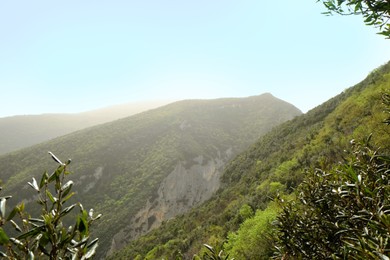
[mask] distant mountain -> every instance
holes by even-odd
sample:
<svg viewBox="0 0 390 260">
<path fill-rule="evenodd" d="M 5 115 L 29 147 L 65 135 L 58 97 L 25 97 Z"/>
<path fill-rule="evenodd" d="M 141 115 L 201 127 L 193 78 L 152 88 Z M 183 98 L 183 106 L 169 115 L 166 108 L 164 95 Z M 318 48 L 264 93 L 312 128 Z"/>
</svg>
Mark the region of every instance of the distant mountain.
<svg viewBox="0 0 390 260">
<path fill-rule="evenodd" d="M 79 130 L 92 126 L 108 122 L 133 115 L 144 111 L 168 104 L 168 101 L 156 101 L 154 102 L 141 102 L 119 105 L 81 113 L 73 114 L 53 114 L 31 115 L 23 115 L 0 118 L 0 155 L 33 145 L 45 141 Z"/>
<path fill-rule="evenodd" d="M 94 207 L 95 212 L 102 213 L 103 217 L 94 228 L 96 236 L 100 237 L 99 256 L 123 247 L 127 242 L 159 226 L 164 221 L 186 212 L 192 207 L 208 199 L 220 186 L 220 174 L 228 161 L 274 127 L 302 113 L 297 108 L 268 94 L 245 98 L 233 98 L 210 100 L 190 100 L 178 102 L 122 119 L 76 132 L 0 157 L 0 168 L 1 178 L 4 183 L 4 194 L 13 194 L 12 202 L 16 202 L 23 199 L 28 202 L 32 202 L 30 189 L 26 184 L 33 176 L 38 177 L 45 169 L 50 170 L 55 168 L 46 151 L 51 151 L 61 159 L 72 158 L 71 171 L 76 173 L 72 176 L 79 199 L 86 208 Z"/>
<path fill-rule="evenodd" d="M 381 147 L 383 151 L 390 152 L 390 142 L 389 127 L 383 123 L 388 114 L 383 113 L 384 107 L 380 96 L 390 89 L 390 62 L 372 72 L 365 80 L 305 114 L 295 118 L 276 127 L 229 163 L 221 175 L 221 187 L 208 201 L 194 208 L 189 212 L 164 223 L 161 227 L 133 241 L 124 249 L 112 255 L 111 259 L 192 259 L 193 255 L 201 250 L 204 243 L 223 249 L 225 253 L 236 259 L 270 259 L 270 250 L 273 246 L 268 233 L 256 233 L 255 222 L 246 231 L 243 224 L 246 219 L 253 220 L 257 216 L 262 216 L 265 223 L 265 209 L 270 211 L 272 207 L 271 201 L 279 192 L 288 196 L 302 181 L 307 171 L 319 168 L 326 170 L 343 160 L 346 150 L 351 150 L 350 140 L 364 140 L 372 133 L 372 143 Z M 240 231 L 244 232 L 242 244 L 238 244 Z"/>
</svg>

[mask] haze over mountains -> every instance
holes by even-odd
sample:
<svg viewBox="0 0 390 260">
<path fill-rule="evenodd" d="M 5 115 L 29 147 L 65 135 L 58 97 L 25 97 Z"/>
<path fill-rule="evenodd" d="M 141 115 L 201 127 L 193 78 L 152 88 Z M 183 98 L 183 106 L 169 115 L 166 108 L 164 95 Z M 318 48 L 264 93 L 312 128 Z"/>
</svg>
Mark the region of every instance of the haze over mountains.
<svg viewBox="0 0 390 260">
<path fill-rule="evenodd" d="M 220 175 L 226 163 L 264 134 L 279 124 L 300 115 L 301 111 L 292 105 L 276 98 L 269 93 L 257 96 L 245 98 L 233 98 L 210 100 L 189 100 L 177 102 L 155 109 L 121 119 L 68 134 L 0 157 L 0 171 L 6 194 L 15 194 L 12 200 L 15 204 L 21 200 L 27 201 L 27 208 L 32 206 L 31 192 L 26 184 L 33 176 L 37 178 L 45 169 L 49 171 L 55 168 L 46 151 L 51 151 L 61 159 L 72 158 L 71 171 L 76 173 L 70 177 L 75 181 L 75 189 L 78 194 L 76 199 L 81 201 L 86 208 L 93 208 L 104 216 L 95 227 L 95 235 L 100 238 L 99 257 L 125 246 L 127 242 L 157 227 L 165 220 L 188 211 L 192 207 L 210 198 L 220 185 Z"/>
<path fill-rule="evenodd" d="M 167 101 L 155 101 L 153 102 L 144 102 L 132 103 L 108 107 L 91 111 L 74 114 L 53 114 L 31 115 L 22 115 L 0 118 L 0 155 L 49 140 L 53 138 L 92 126 L 112 121 L 117 119 L 126 117 L 151 109 L 170 103 Z"/>
<path fill-rule="evenodd" d="M 371 73 L 365 80 L 305 114 L 297 117 L 276 127 L 231 161 L 226 167 L 221 175 L 221 188 L 209 200 L 185 214 L 164 223 L 161 227 L 130 243 L 127 247 L 112 255 L 109 259 L 193 259 L 194 254 L 201 252 L 204 243 L 224 251 L 225 255 L 237 259 L 271 259 L 274 248 L 271 223 L 281 210 L 273 201 L 279 193 L 282 198 L 292 200 L 298 195 L 293 192 L 306 176 L 316 169 L 322 169 L 325 173 L 336 165 L 340 165 L 347 153 L 352 150 L 351 140 L 367 142 L 367 136 L 372 135 L 370 144 L 374 147 L 381 147 L 382 154 L 390 154 L 390 137 L 389 126 L 383 123 L 389 112 L 385 115 L 381 96 L 390 91 L 390 62 Z M 301 223 L 291 221 L 292 229 Z M 327 243 L 334 242 L 325 237 L 321 238 Z M 315 234 L 301 234 L 310 238 Z M 369 226 L 364 230 L 371 230 Z M 390 173 L 386 172 L 382 176 Z"/>
<path fill-rule="evenodd" d="M 384 116 L 381 95 L 390 89 L 390 62 L 371 72 L 365 80 L 305 114 L 292 105 L 276 98 L 268 93 L 252 97 L 209 100 L 186 100 L 173 103 L 128 117 L 74 132 L 24 149 L 0 156 L 0 178 L 3 182 L 4 194 L 12 194 L 13 198 L 9 202 L 15 204 L 22 200 L 26 202 L 27 211 L 40 215 L 35 208 L 31 189 L 26 183 L 33 177 L 38 178 L 44 170 L 50 171 L 56 168 L 46 151 L 51 151 L 61 159 L 72 158 L 71 171 L 75 173 L 69 177 L 75 181 L 76 200 L 82 202 L 85 208 L 91 208 L 104 215 L 94 226 L 93 236 L 99 237 L 98 257 L 113 259 L 192 259 L 204 243 L 220 246 L 235 259 L 261 259 L 270 257 L 272 245 L 266 233 L 267 223 L 273 220 L 278 212 L 272 200 L 279 193 L 285 196 L 294 197 L 293 192 L 309 172 L 317 168 L 327 170 L 342 161 L 352 139 L 361 140 L 372 134 L 374 143 L 385 151 L 390 152 L 389 127 L 383 124 Z"/>
</svg>

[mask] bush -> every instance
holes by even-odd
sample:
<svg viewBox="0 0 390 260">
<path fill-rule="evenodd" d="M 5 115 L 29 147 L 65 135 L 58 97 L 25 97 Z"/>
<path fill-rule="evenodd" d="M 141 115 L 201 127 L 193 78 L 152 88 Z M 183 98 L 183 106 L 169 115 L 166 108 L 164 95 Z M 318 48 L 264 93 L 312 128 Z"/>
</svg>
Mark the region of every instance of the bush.
<svg viewBox="0 0 390 260">
<path fill-rule="evenodd" d="M 35 257 L 41 259 L 88 259 L 92 258 L 96 251 L 98 244 L 98 238 L 91 241 L 90 232 L 90 227 L 93 221 L 101 217 L 101 215 L 94 217 L 93 210 L 87 212 L 79 202 L 65 207 L 65 204 L 76 194 L 71 191 L 73 184 L 71 180 L 65 182 L 65 178 L 69 173 L 67 167 L 71 161 L 63 163 L 53 154 L 49 152 L 54 160 L 59 164 L 58 168 L 50 175 L 46 172 L 43 174 L 39 184 L 34 177 L 28 184 L 34 189 L 38 196 L 37 202 L 41 210 L 41 215 L 37 218 L 33 218 L 25 211 L 24 202 L 17 205 L 6 217 L 6 201 L 11 198 L 10 196 L 4 197 L 0 197 L 0 255 L 7 259 L 34 259 Z M 74 225 L 66 227 L 65 222 L 69 222 L 71 218 L 71 212 L 78 207 L 79 211 L 75 217 Z M 10 232 L 6 232 L 2 226 L 14 229 L 15 236 L 10 237 Z"/>
<path fill-rule="evenodd" d="M 389 200 L 390 196 L 389 174 L 390 170 L 390 157 L 380 154 L 380 150 L 370 147 L 369 138 L 364 143 L 358 143 L 352 142 L 352 150 L 344 163 L 335 167 L 329 172 L 317 169 L 299 188 L 299 201 L 287 202 L 282 202 L 283 209 L 277 219 L 278 239 L 276 257 L 287 259 L 325 259 L 330 258 L 341 259 L 386 259 L 390 252 L 390 204 Z"/>
</svg>

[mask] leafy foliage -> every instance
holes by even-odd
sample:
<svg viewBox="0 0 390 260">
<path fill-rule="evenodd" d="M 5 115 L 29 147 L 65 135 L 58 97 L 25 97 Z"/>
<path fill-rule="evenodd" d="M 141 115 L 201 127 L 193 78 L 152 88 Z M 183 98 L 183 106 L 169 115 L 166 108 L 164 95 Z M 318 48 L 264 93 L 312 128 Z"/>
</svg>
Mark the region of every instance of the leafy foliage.
<svg viewBox="0 0 390 260">
<path fill-rule="evenodd" d="M 232 256 L 236 259 L 265 259 L 272 256 L 272 236 L 273 238 L 271 222 L 275 219 L 278 212 L 278 206 L 271 202 L 266 209 L 257 211 L 254 217 L 248 219 L 241 224 L 237 232 L 230 232 L 228 235 L 228 239 L 223 248 Z"/>
<path fill-rule="evenodd" d="M 353 141 L 353 150 L 344 164 L 336 166 L 330 171 L 317 170 L 305 180 L 299 189 L 299 201 L 294 201 L 284 204 L 282 213 L 278 217 L 277 227 L 279 231 L 278 256 L 287 259 L 325 259 L 329 258 L 344 259 L 383 259 L 390 254 L 390 162 L 390 157 L 381 154 L 379 150 L 372 148 L 367 141 L 356 145 Z"/>
<path fill-rule="evenodd" d="M 204 247 L 208 250 L 204 252 L 203 253 L 201 257 L 200 257 L 196 255 L 193 258 L 193 260 L 229 260 L 229 255 L 224 255 L 224 254 L 223 250 L 218 251 L 218 250 L 207 244 L 204 244 Z M 230 259 L 233 260 L 234 258 Z"/>
<path fill-rule="evenodd" d="M 390 93 L 388 92 L 386 92 L 382 94 L 382 98 L 383 102 L 386 107 L 385 111 L 384 112 L 388 115 L 383 122 L 388 125 L 390 125 Z"/>
<path fill-rule="evenodd" d="M 40 217 L 32 217 L 27 213 L 23 202 L 16 206 L 6 217 L 6 200 L 11 197 L 0 197 L 1 210 L 0 225 L 0 246 L 5 250 L 0 252 L 1 256 L 7 259 L 32 259 L 36 258 L 43 259 L 90 259 L 96 253 L 96 249 L 98 245 L 98 239 L 90 240 L 90 229 L 92 222 L 100 218 L 101 215 L 94 216 L 92 208 L 88 213 L 79 202 L 66 206 L 66 203 L 72 198 L 75 193 L 71 192 L 73 184 L 71 180 L 65 182 L 65 176 L 69 174 L 67 167 L 71 161 L 69 159 L 66 163 L 62 163 L 55 155 L 51 153 L 54 160 L 61 165 L 50 175 L 46 172 L 43 174 L 39 183 L 33 178 L 28 184 L 37 194 L 37 202 L 41 211 Z M 66 222 L 70 221 L 71 214 L 76 207 L 79 207 L 79 212 L 75 217 L 74 225 L 66 227 Z M 12 225 L 14 236 L 10 237 L 1 226 Z"/>
<path fill-rule="evenodd" d="M 329 14 L 335 13 L 345 15 L 358 14 L 363 16 L 365 24 L 371 26 L 375 26 L 380 29 L 380 33 L 390 39 L 390 2 L 386 0 L 317 0 L 322 2 L 328 10 L 325 14 Z"/>
</svg>

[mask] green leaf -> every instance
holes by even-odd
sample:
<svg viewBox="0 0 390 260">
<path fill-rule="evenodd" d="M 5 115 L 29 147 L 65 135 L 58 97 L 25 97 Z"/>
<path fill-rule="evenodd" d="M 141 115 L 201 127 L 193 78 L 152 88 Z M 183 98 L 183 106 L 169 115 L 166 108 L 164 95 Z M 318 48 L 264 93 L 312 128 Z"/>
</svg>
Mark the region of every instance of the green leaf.
<svg viewBox="0 0 390 260">
<path fill-rule="evenodd" d="M 94 244 L 97 244 L 99 239 L 97 238 L 95 239 L 88 244 L 87 247 L 87 248 L 91 248 L 92 247 L 96 245 Z"/>
<path fill-rule="evenodd" d="M 44 231 L 45 225 L 43 225 L 32 229 L 25 233 L 19 236 L 18 235 L 18 239 L 22 239 L 35 236 L 36 235 L 42 231 L 43 229 Z"/>
<path fill-rule="evenodd" d="M 98 239 L 96 239 L 92 241 L 87 247 L 89 249 L 86 254 L 81 258 L 83 259 L 89 259 L 93 257 L 95 255 L 97 247 L 98 247 Z"/>
<path fill-rule="evenodd" d="M 25 207 L 25 205 L 23 202 L 21 203 L 17 206 L 18 208 L 18 212 L 23 212 Z"/>
<path fill-rule="evenodd" d="M 14 217 L 19 210 L 19 208 L 18 207 L 14 207 L 14 208 L 10 213 L 6 220 L 9 221 Z"/>
<path fill-rule="evenodd" d="M 45 223 L 43 219 L 33 218 L 29 218 L 29 220 L 30 222 L 41 223 L 41 224 Z"/>
<path fill-rule="evenodd" d="M 40 189 L 46 184 L 49 177 L 47 171 L 45 171 L 41 178 L 40 184 L 39 187 Z"/>
<path fill-rule="evenodd" d="M 20 247 L 23 247 L 24 245 L 20 240 L 13 238 L 8 239 L 14 244 Z"/>
<path fill-rule="evenodd" d="M 53 172 L 49 177 L 48 179 L 48 183 L 50 183 L 55 180 L 57 176 L 56 173 L 57 172 Z"/>
<path fill-rule="evenodd" d="M 70 180 L 71 181 L 69 181 L 66 183 L 61 187 L 61 191 L 63 191 L 67 189 L 73 185 L 74 183 L 74 182 Z"/>
<path fill-rule="evenodd" d="M 48 183 L 53 182 L 51 181 L 58 180 L 59 182 L 59 177 L 63 170 L 64 170 L 64 166 L 62 165 L 60 166 L 50 175 L 48 179 Z"/>
<path fill-rule="evenodd" d="M 63 246 L 69 244 L 76 234 L 74 233 L 70 234 L 65 228 L 62 228 L 61 234 L 62 234 L 61 236 L 60 247 L 65 247 Z"/>
<path fill-rule="evenodd" d="M 57 199 L 56 197 L 55 199 L 49 190 L 46 190 L 46 194 L 49 198 L 52 203 L 56 203 Z"/>
<path fill-rule="evenodd" d="M 40 191 L 36 180 L 35 178 L 32 178 L 32 183 L 28 182 L 28 186 L 29 185 L 38 192 Z"/>
<path fill-rule="evenodd" d="M 28 259 L 30 260 L 34 260 L 35 258 L 34 254 L 29 250 L 28 253 Z"/>
<path fill-rule="evenodd" d="M 60 216 L 60 217 L 64 216 L 70 212 L 76 205 L 77 204 L 72 204 L 72 205 L 68 207 L 61 211 Z"/>
<path fill-rule="evenodd" d="M 59 175 L 64 171 L 65 165 L 60 165 L 56 170 L 55 172 L 57 176 L 61 176 Z"/>
<path fill-rule="evenodd" d="M 63 196 L 66 196 L 70 191 L 74 183 L 72 182 L 74 181 L 69 180 L 71 181 L 69 181 L 61 187 L 61 189 L 63 192 Z"/>
<path fill-rule="evenodd" d="M 82 214 L 78 216 L 77 223 L 77 230 L 83 235 L 89 234 L 88 233 L 88 227 L 87 214 L 85 210 L 84 210 Z"/>
<path fill-rule="evenodd" d="M 0 201 L 0 210 L 2 218 L 6 217 L 5 216 L 6 208 L 6 200 L 5 198 L 1 198 Z"/>
<path fill-rule="evenodd" d="M 1 227 L 0 228 L 0 245 L 6 245 L 9 241 L 9 239 L 7 235 Z"/>
<path fill-rule="evenodd" d="M 89 238 L 89 236 L 84 237 L 81 241 L 80 241 L 76 243 L 73 245 L 71 246 L 74 248 L 75 248 L 79 247 L 87 243 Z"/>
<path fill-rule="evenodd" d="M 379 256 L 381 260 L 390 260 L 390 258 L 387 256 L 381 253 L 377 252 L 377 253 Z"/>
<path fill-rule="evenodd" d="M 98 214 L 95 218 L 92 218 L 92 220 L 97 220 L 101 218 L 102 216 L 102 214 Z"/>
<path fill-rule="evenodd" d="M 71 193 L 66 197 L 62 200 L 62 204 L 63 204 L 72 197 L 75 193 L 76 192 L 73 192 Z M 66 196 L 65 194 L 64 196 Z"/>
<path fill-rule="evenodd" d="M 16 231 L 21 232 L 22 232 L 22 229 L 18 226 L 16 222 L 12 220 L 10 220 L 11 223 L 14 227 Z"/>
</svg>

